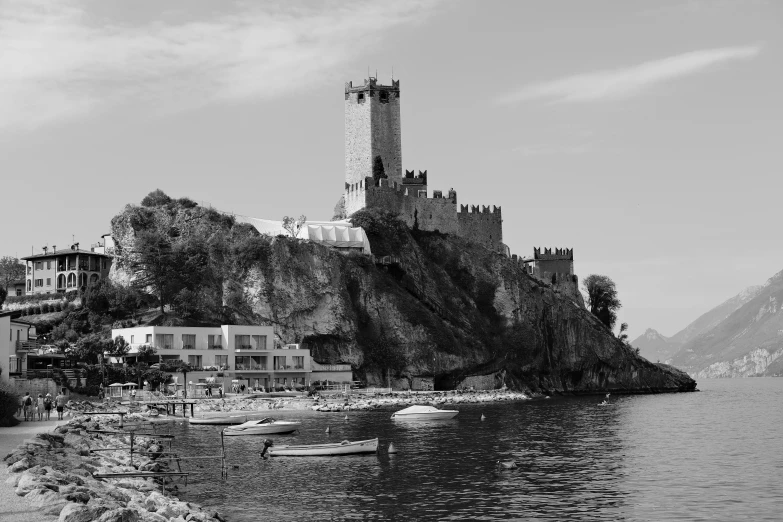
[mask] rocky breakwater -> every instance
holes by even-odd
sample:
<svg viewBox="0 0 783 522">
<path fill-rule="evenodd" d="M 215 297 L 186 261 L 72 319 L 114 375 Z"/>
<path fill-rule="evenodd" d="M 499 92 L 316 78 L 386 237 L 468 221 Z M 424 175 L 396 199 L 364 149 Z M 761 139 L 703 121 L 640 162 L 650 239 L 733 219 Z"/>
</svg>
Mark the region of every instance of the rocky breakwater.
<svg viewBox="0 0 783 522">
<path fill-rule="evenodd" d="M 177 489 L 170 477 L 152 478 L 127 477 L 107 479 L 95 478 L 95 474 L 168 471 L 167 463 L 157 459 L 164 448 L 154 437 L 134 436 L 134 455 L 131 463 L 129 448 L 131 438 L 126 434 L 93 433 L 93 430 L 116 431 L 118 420 L 77 414 L 72 420 L 49 433 L 43 433 L 25 441 L 6 457 L 8 477 L 6 483 L 15 488 L 16 494 L 30 501 L 31 510 L 38 509 L 46 514 L 59 516 L 59 522 L 151 522 L 224 521 L 219 513 L 206 511 L 198 506 L 170 496 Z M 141 415 L 126 415 L 125 422 L 146 422 Z M 161 493 L 161 480 L 166 482 L 165 489 L 169 496 Z M 90 449 L 120 449 L 91 453 Z M 137 450 L 148 455 L 138 455 Z"/>
<path fill-rule="evenodd" d="M 463 392 L 459 391 L 430 392 L 426 393 L 406 392 L 386 394 L 380 394 L 369 397 L 364 397 L 355 395 L 323 397 L 316 400 L 311 407 L 312 411 L 327 412 L 356 411 L 369 410 L 391 406 L 431 405 L 436 406 L 464 404 L 475 404 L 508 401 L 526 400 L 531 398 L 520 392 L 505 390 L 492 390 L 488 391 Z"/>
<path fill-rule="evenodd" d="M 301 410 L 308 409 L 314 404 L 314 400 L 302 397 L 268 399 L 249 396 L 247 397 L 234 397 L 223 399 L 201 401 L 194 406 L 194 412 L 200 413 L 217 412 L 265 412 L 275 410 Z"/>
</svg>

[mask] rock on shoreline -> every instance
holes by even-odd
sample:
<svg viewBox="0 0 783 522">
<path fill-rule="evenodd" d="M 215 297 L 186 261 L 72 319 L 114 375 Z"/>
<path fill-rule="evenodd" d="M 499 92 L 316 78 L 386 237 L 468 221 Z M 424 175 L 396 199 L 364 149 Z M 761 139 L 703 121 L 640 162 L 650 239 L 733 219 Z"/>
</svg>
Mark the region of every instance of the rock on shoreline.
<svg viewBox="0 0 783 522">
<path fill-rule="evenodd" d="M 60 426 L 50 433 L 43 433 L 26 440 L 4 459 L 8 466 L 6 483 L 15 488 L 16 494 L 30 501 L 31 507 L 50 515 L 59 515 L 59 522 L 146 522 L 225 521 L 220 514 L 160 493 L 160 480 L 166 481 L 166 494 L 176 492 L 176 486 L 169 484 L 171 478 L 141 478 L 95 479 L 93 473 L 116 473 L 140 471 L 168 471 L 168 463 L 150 458 L 164 449 L 154 437 L 135 436 L 133 464 L 128 449 L 90 453 L 91 449 L 129 447 L 129 436 L 87 432 L 87 430 L 116 430 L 117 419 L 84 415 L 78 415 L 65 425 Z M 143 422 L 144 418 L 138 415 L 126 415 L 125 422 Z M 151 457 L 136 454 L 136 448 L 152 453 Z"/>
<path fill-rule="evenodd" d="M 397 392 L 366 395 L 356 393 L 346 394 L 341 393 L 310 397 L 265 399 L 255 398 L 251 396 L 235 396 L 223 399 L 201 401 L 194 407 L 197 413 L 213 412 L 248 412 L 276 410 L 302 410 L 307 409 L 324 412 L 355 411 L 366 411 L 391 406 L 407 406 L 415 404 L 444 405 L 467 404 L 527 400 L 532 398 L 524 393 L 506 390 L 470 391 L 458 391 L 427 392 Z"/>
</svg>

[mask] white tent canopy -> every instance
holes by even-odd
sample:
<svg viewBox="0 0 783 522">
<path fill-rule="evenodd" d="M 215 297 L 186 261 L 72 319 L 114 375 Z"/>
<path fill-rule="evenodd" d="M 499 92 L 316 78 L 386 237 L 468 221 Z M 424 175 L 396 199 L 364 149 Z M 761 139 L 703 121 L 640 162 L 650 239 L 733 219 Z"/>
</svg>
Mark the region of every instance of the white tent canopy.
<svg viewBox="0 0 783 522">
<path fill-rule="evenodd" d="M 341 248 L 351 248 L 360 249 L 367 254 L 371 253 L 370 244 L 362 227 L 355 227 L 347 220 L 339 221 L 306 221 L 296 236 L 301 239 L 307 239 L 330 247 Z M 267 220 L 242 216 L 235 216 L 237 222 L 252 224 L 261 234 L 270 235 L 291 235 L 283 227 L 281 221 Z"/>
</svg>

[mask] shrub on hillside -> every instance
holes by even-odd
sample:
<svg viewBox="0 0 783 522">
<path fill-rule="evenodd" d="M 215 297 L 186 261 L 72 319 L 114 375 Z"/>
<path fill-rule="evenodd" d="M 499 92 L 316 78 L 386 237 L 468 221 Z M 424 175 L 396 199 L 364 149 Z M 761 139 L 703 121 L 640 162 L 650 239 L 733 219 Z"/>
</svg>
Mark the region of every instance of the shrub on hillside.
<svg viewBox="0 0 783 522">
<path fill-rule="evenodd" d="M 21 398 L 17 392 L 12 388 L 4 384 L 0 384 L 0 427 L 8 427 L 17 425 L 20 422 L 15 417 L 15 415 L 18 410 Z"/>
<path fill-rule="evenodd" d="M 41 307 L 42 313 L 50 313 L 51 309 L 51 307 L 49 303 L 43 303 L 43 304 Z"/>
</svg>

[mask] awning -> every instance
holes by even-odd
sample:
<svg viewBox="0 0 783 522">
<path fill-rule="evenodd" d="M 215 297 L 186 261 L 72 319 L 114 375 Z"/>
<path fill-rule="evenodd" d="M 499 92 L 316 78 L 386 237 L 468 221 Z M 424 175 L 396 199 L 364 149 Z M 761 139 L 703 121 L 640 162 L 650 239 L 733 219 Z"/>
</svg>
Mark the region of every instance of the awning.
<svg viewBox="0 0 783 522">
<path fill-rule="evenodd" d="M 301 239 L 305 239 L 334 248 L 348 248 L 361 249 L 366 255 L 371 253 L 370 244 L 363 229 L 359 227 L 355 227 L 347 220 L 339 221 L 306 221 L 296 236 Z M 281 235 L 290 236 L 289 232 L 284 229 L 281 221 L 268 220 L 243 216 L 234 216 L 237 222 L 251 224 L 262 234 L 272 236 Z"/>
</svg>

